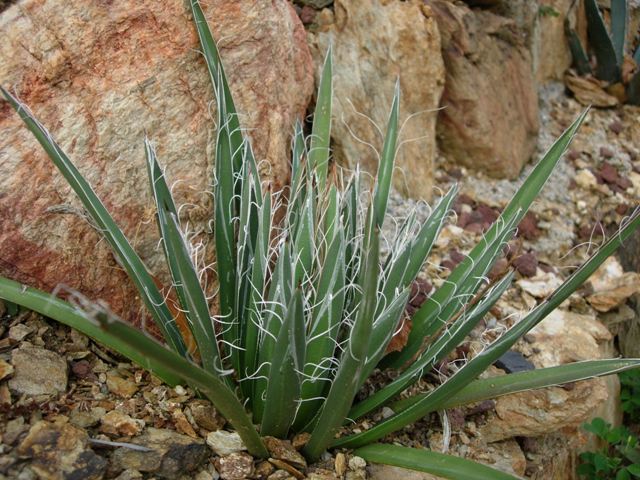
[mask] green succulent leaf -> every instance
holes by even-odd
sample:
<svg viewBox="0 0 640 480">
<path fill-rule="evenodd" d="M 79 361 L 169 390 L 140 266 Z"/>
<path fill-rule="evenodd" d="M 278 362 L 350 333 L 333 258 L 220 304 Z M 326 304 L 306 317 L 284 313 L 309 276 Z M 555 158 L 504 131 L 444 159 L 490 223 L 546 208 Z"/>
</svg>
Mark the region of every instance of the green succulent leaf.
<svg viewBox="0 0 640 480">
<path fill-rule="evenodd" d="M 157 218 L 165 254 L 173 280 L 173 284 L 182 308 L 188 320 L 189 327 L 195 338 L 204 369 L 215 376 L 223 370 L 212 320 L 205 294 L 200 284 L 198 275 L 190 257 L 186 242 L 181 233 L 174 201 L 165 180 L 164 175 L 157 161 L 155 152 L 149 141 L 145 139 L 145 149 L 147 161 L 148 174 L 157 210 Z"/>
<path fill-rule="evenodd" d="M 546 182 L 587 114 L 588 110 L 581 114 L 565 132 L 553 144 L 526 179 L 502 213 L 501 218 L 506 220 L 495 222 L 485 234 L 483 239 L 453 271 L 447 279 L 447 283 L 436 292 L 428 299 L 414 316 L 412 328 L 407 345 L 403 351 L 389 356 L 383 360 L 386 367 L 400 368 L 416 356 L 422 347 L 426 337 L 441 326 L 433 321 L 436 317 L 434 312 L 440 312 L 440 305 L 445 305 L 453 293 L 458 291 L 459 284 L 468 278 L 469 271 L 487 251 L 488 246 L 495 245 L 498 238 L 505 234 L 505 225 L 512 221 L 517 225 L 524 216 Z"/>
<path fill-rule="evenodd" d="M 362 293 L 358 310 L 345 347 L 340 359 L 340 364 L 322 409 L 318 415 L 311 433 L 310 439 L 304 449 L 305 455 L 312 461 L 318 458 L 327 447 L 342 424 L 360 385 L 361 374 L 365 365 L 377 302 L 377 290 L 379 271 L 379 232 L 374 219 L 373 212 L 370 206 L 365 241 L 366 259 L 359 280 Z"/>
<path fill-rule="evenodd" d="M 515 480 L 519 478 L 476 462 L 453 456 L 427 450 L 384 444 L 374 444 L 356 449 L 353 453 L 369 462 L 384 464 L 427 473 L 440 477 L 455 480 Z"/>
<path fill-rule="evenodd" d="M 292 165 L 291 182 L 287 207 L 287 225 L 293 226 L 297 224 L 302 206 L 307 193 L 308 185 L 311 183 L 308 174 L 309 170 L 306 161 L 306 148 L 304 135 L 300 121 L 296 121 L 292 147 Z M 295 232 L 296 228 L 291 229 Z"/>
<path fill-rule="evenodd" d="M 338 341 L 339 329 L 345 301 L 345 241 L 343 231 L 338 229 L 335 234 L 327 253 L 320 277 L 314 305 L 311 314 L 311 322 L 307 339 L 307 346 L 301 397 L 302 402 L 297 413 L 296 428 L 300 429 L 306 425 L 321 407 L 323 394 L 327 391 L 330 385 L 330 376 L 334 354 Z"/>
<path fill-rule="evenodd" d="M 227 346 L 237 350 L 237 354 L 233 357 L 236 362 L 235 368 L 238 373 L 244 365 L 245 348 L 244 343 L 246 336 L 248 309 L 248 302 L 251 291 L 251 280 L 254 261 L 254 251 L 257 247 L 256 243 L 258 234 L 258 223 L 259 215 L 258 211 L 257 194 L 253 189 L 254 184 L 251 180 L 252 175 L 248 163 L 244 163 L 242 173 L 242 180 L 240 202 L 239 222 L 237 246 L 236 271 L 237 284 L 234 302 L 235 320 L 237 324 L 237 336 L 233 339 L 234 343 Z"/>
<path fill-rule="evenodd" d="M 262 423 L 260 432 L 264 436 L 274 436 L 280 438 L 285 438 L 294 419 L 300 396 L 301 379 L 299 373 L 304 366 L 305 350 L 305 321 L 302 295 L 301 290 L 297 288 L 288 306 L 284 321 L 280 330 L 271 364 Z"/>
<path fill-rule="evenodd" d="M 469 312 L 460 315 L 457 322 L 450 327 L 446 335 L 441 335 L 422 356 L 410 365 L 400 376 L 353 407 L 349 413 L 349 419 L 357 419 L 370 412 L 382 406 L 409 386 L 414 383 L 439 360 L 443 358 L 462 342 L 462 341 L 494 305 L 511 283 L 513 278 L 512 272 L 507 275 L 482 298 L 477 305 L 471 307 Z"/>
<path fill-rule="evenodd" d="M 373 326 L 373 331 L 366 362 L 361 374 L 361 385 L 364 383 L 374 370 L 385 353 L 386 349 L 397 330 L 408 301 L 411 290 L 410 287 L 406 287 L 403 291 L 399 291 L 392 299 L 385 309 L 377 316 Z"/>
<path fill-rule="evenodd" d="M 569 383 L 617 373 L 640 367 L 640 359 L 603 359 L 577 362 L 559 366 L 480 379 L 472 382 L 438 406 L 437 410 L 453 408 L 499 397 L 504 395 L 546 387 L 557 386 Z M 398 401 L 391 405 L 391 409 L 395 412 L 403 411 L 417 402 L 427 394 L 421 394 Z"/>
<path fill-rule="evenodd" d="M 579 75 L 585 75 L 592 74 L 592 71 L 588 55 L 583 47 L 577 32 L 568 26 L 568 20 L 565 25 L 565 31 L 574 64 Z"/>
<path fill-rule="evenodd" d="M 259 361 L 254 386 L 253 399 L 252 403 L 255 422 L 262 422 L 264 410 L 264 404 L 272 360 L 285 316 L 286 308 L 290 301 L 293 290 L 292 281 L 293 277 L 291 251 L 289 243 L 284 241 L 280 246 L 278 260 L 269 287 L 269 291 L 266 303 L 263 309 L 263 315 L 261 321 L 261 335 L 258 349 Z"/>
<path fill-rule="evenodd" d="M 236 343 L 241 336 L 240 320 L 236 302 L 236 293 L 241 287 L 237 283 L 237 239 L 234 224 L 240 213 L 240 201 L 243 182 L 236 180 L 242 176 L 243 164 L 247 160 L 253 163 L 252 168 L 257 171 L 251 151 L 247 154 L 237 112 L 216 44 L 203 11 L 198 0 L 191 0 L 191 8 L 200 42 L 216 96 L 217 116 L 216 145 L 215 155 L 214 230 L 219 291 L 220 316 L 227 322 L 221 336 L 230 348 L 228 354 L 236 372 L 240 369 L 240 351 Z"/>
<path fill-rule="evenodd" d="M 611 0 L 611 39 L 615 53 L 618 66 L 621 67 L 624 61 L 624 53 L 627 30 L 627 10 L 627 0 Z"/>
<path fill-rule="evenodd" d="M 399 126 L 400 83 L 398 79 L 396 83 L 384 142 L 379 164 L 373 202 L 375 223 L 377 228 L 381 228 L 386 214 L 387 205 L 391 184 L 396 154 Z"/>
<path fill-rule="evenodd" d="M 271 230 L 272 213 L 271 208 L 271 194 L 266 194 L 262 202 L 259 214 L 260 216 L 252 269 L 245 315 L 244 336 L 244 351 L 242 356 L 243 364 L 241 372 L 241 387 L 246 398 L 251 398 L 253 394 L 253 382 L 244 379 L 251 378 L 256 373 L 259 351 L 260 331 L 263 315 L 263 300 L 267 278 L 269 257 L 269 245 Z"/>
<path fill-rule="evenodd" d="M 243 139 L 237 113 L 231 91 L 229 87 L 217 46 L 214 39 L 201 6 L 199 0 L 190 0 L 191 8 L 203 55 L 206 62 L 217 101 L 219 120 L 222 119 L 222 123 L 218 123 L 218 127 L 225 125 L 228 132 L 231 152 L 239 152 L 243 143 Z M 241 168 L 240 157 L 234 155 L 234 171 L 239 172 Z"/>
<path fill-rule="evenodd" d="M 586 15 L 588 24 L 588 34 L 589 40 L 595 54 L 597 62 L 596 71 L 596 76 L 600 79 L 613 83 L 619 81 L 621 72 L 618 62 L 614 45 L 610 37 L 605 23 L 600 11 L 596 0 L 585 0 L 584 2 Z"/>
<path fill-rule="evenodd" d="M 330 151 L 330 138 L 333 88 L 332 83 L 332 56 L 331 47 L 329 47 L 325 59 L 321 75 L 313 122 L 312 132 L 309 152 L 308 157 L 310 167 L 316 174 L 320 192 L 324 191 L 327 179 Z"/>
</svg>

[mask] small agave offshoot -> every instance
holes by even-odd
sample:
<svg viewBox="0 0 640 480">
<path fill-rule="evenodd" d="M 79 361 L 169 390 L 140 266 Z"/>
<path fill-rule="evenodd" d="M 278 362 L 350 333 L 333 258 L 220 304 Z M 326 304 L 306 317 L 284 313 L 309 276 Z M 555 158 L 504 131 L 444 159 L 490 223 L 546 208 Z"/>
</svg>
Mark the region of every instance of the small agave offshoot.
<svg viewBox="0 0 640 480">
<path fill-rule="evenodd" d="M 192 0 L 191 8 L 217 101 L 213 238 L 217 259 L 218 315 L 212 315 L 172 195 L 151 143 L 145 142 L 148 173 L 157 212 L 157 220 L 174 291 L 190 330 L 184 335 L 165 300 L 164 293 L 83 176 L 30 111 L 6 90 L 1 90 L 84 204 L 86 211 L 131 278 L 164 340 L 164 344 L 124 323 L 99 303 L 82 303 L 82 309 L 46 293 L 0 277 L 0 298 L 17 303 L 79 330 L 145 368 L 170 385 L 187 384 L 211 402 L 240 435 L 250 453 L 259 458 L 269 456 L 262 437 L 272 436 L 284 439 L 302 431 L 310 434 L 302 453 L 313 463 L 327 448 L 347 448 L 369 461 L 391 464 L 456 479 L 513 479 L 510 475 L 467 460 L 427 450 L 372 443 L 436 411 L 511 393 L 606 375 L 640 366 L 638 359 L 592 360 L 478 381 L 477 377 L 582 284 L 640 224 L 640 212 L 636 209 L 613 238 L 608 241 L 556 291 L 435 389 L 398 401 L 399 395 L 458 347 L 512 283 L 513 271 L 487 286 L 485 278 L 572 139 L 586 114 L 581 115 L 547 152 L 480 242 L 413 316 L 408 342 L 402 351 L 385 356 L 387 346 L 400 325 L 412 282 L 421 270 L 456 197 L 456 187 L 444 194 L 423 224 L 410 214 L 398 232 L 389 254 L 380 258 L 380 230 L 385 218 L 398 141 L 400 90 L 396 85 L 375 183 L 370 193 L 362 186 L 358 172 L 345 179 L 329 173 L 332 96 L 332 62 L 329 50 L 321 77 L 311 135 L 306 139 L 301 124 L 296 124 L 292 143 L 291 184 L 285 197 L 263 188 L 249 141 L 243 134 L 219 54 L 199 3 Z M 353 403 L 358 391 L 376 367 L 397 369 L 394 379 L 366 399 Z M 344 425 L 389 405 L 394 414 L 364 431 L 349 434 Z"/>
</svg>

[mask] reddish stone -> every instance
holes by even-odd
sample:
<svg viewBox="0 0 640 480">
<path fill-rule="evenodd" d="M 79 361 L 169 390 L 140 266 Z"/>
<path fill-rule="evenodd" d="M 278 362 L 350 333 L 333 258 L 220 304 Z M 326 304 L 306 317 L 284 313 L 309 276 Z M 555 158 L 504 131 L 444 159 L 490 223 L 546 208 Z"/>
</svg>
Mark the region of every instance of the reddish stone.
<svg viewBox="0 0 640 480">
<path fill-rule="evenodd" d="M 477 207 L 477 211 L 482 217 L 483 223 L 487 225 L 487 226 L 493 223 L 499 216 L 499 212 L 485 204 L 479 204 Z"/>
<path fill-rule="evenodd" d="M 545 273 L 550 273 L 548 272 L 557 273 L 556 268 L 551 265 L 550 265 L 543 263 L 539 263 L 538 265 L 541 270 Z"/>
<path fill-rule="evenodd" d="M 609 159 L 613 157 L 614 155 L 614 151 L 610 148 L 606 146 L 604 146 L 600 148 L 600 156 L 604 158 Z"/>
<path fill-rule="evenodd" d="M 608 184 L 614 184 L 617 182 L 619 175 L 617 170 L 614 166 L 607 162 L 603 162 L 598 172 L 601 178 Z"/>
<path fill-rule="evenodd" d="M 92 368 L 90 364 L 87 360 L 82 360 L 73 363 L 71 367 L 73 373 L 77 378 L 81 379 L 85 379 L 90 377 L 95 376 L 92 372 Z"/>
<path fill-rule="evenodd" d="M 615 210 L 618 215 L 623 215 L 628 211 L 629 207 L 629 205 L 625 204 L 621 204 L 617 206 Z"/>
<path fill-rule="evenodd" d="M 429 281 L 418 278 L 411 284 L 411 295 L 409 299 L 408 306 L 416 309 L 420 308 L 426 300 L 433 289 L 433 287 Z"/>
<path fill-rule="evenodd" d="M 451 177 L 457 180 L 461 180 L 463 176 L 463 173 L 461 169 L 456 167 L 454 167 L 448 172 Z"/>
<path fill-rule="evenodd" d="M 609 129 L 616 134 L 620 134 L 622 132 L 623 128 L 623 124 L 619 120 L 615 120 L 609 125 Z"/>
<path fill-rule="evenodd" d="M 440 266 L 445 269 L 448 269 L 449 271 L 453 271 L 457 265 L 457 263 L 456 263 L 450 259 L 446 259 L 442 261 L 441 260 Z"/>
<path fill-rule="evenodd" d="M 495 407 L 495 400 L 485 400 L 472 407 L 467 410 L 467 415 L 469 416 L 487 412 L 493 410 Z"/>
<path fill-rule="evenodd" d="M 522 275 L 526 277 L 531 277 L 535 276 L 537 269 L 538 265 L 538 261 L 534 253 L 527 253 L 520 256 L 513 261 L 513 264 L 518 272 Z"/>
<path fill-rule="evenodd" d="M 627 189 L 632 187 L 633 183 L 626 177 L 619 176 L 617 180 L 616 181 L 616 185 L 622 189 L 623 190 L 627 190 Z"/>
<path fill-rule="evenodd" d="M 470 223 L 465 226 L 465 230 L 472 233 L 483 233 L 484 229 L 483 225 L 480 223 Z"/>
<path fill-rule="evenodd" d="M 307 25 L 312 24 L 315 20 L 317 13 L 317 11 L 311 7 L 305 4 L 299 12 L 299 16 L 303 24 Z"/>
<path fill-rule="evenodd" d="M 467 256 L 456 250 L 455 249 L 450 252 L 450 258 L 456 265 L 463 261 L 466 257 Z"/>
<path fill-rule="evenodd" d="M 577 160 L 580 156 L 580 152 L 577 151 L 573 149 L 570 149 L 566 156 L 568 160 L 573 161 Z"/>
<path fill-rule="evenodd" d="M 541 231 L 537 225 L 538 221 L 536 216 L 533 212 L 529 211 L 523 218 L 518 227 L 518 236 L 522 237 L 528 240 L 534 240 L 541 236 Z"/>
<path fill-rule="evenodd" d="M 590 225 L 584 224 L 579 228 L 578 233 L 578 237 L 583 240 L 587 240 L 595 238 L 603 237 L 603 230 L 600 224 Z"/>
<path fill-rule="evenodd" d="M 457 221 L 457 226 L 464 228 L 471 222 L 471 215 L 467 212 L 463 212 L 458 214 Z"/>
<path fill-rule="evenodd" d="M 488 276 L 491 281 L 494 281 L 502 277 L 509 267 L 509 261 L 505 258 L 499 258 L 494 265 L 490 271 Z"/>
</svg>

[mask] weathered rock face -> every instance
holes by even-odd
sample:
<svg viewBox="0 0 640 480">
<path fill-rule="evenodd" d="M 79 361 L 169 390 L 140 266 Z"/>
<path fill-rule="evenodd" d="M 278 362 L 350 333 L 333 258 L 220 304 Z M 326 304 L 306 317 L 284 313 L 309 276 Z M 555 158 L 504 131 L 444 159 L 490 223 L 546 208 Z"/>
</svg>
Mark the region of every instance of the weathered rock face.
<svg viewBox="0 0 640 480">
<path fill-rule="evenodd" d="M 539 22 L 537 26 L 534 53 L 534 59 L 537 82 L 542 83 L 549 80 L 561 80 L 566 70 L 570 67 L 572 59 L 565 33 L 564 23 L 567 16 L 573 13 L 575 18 L 575 12 L 570 12 L 573 0 L 541 0 Z"/>
<path fill-rule="evenodd" d="M 519 27 L 517 21 L 482 9 L 473 9 L 443 0 L 426 0 L 435 15 L 442 38 L 442 49 L 446 70 L 446 79 L 437 128 L 440 148 L 445 155 L 461 164 L 484 172 L 491 176 L 512 178 L 516 177 L 535 149 L 538 120 L 537 92 L 526 31 Z"/>
<path fill-rule="evenodd" d="M 473 7 L 490 8 L 491 12 L 510 19 L 514 21 L 517 32 L 522 41 L 531 51 L 536 81 L 542 83 L 552 80 L 562 80 L 564 72 L 570 67 L 572 59 L 564 28 L 564 23 L 567 18 L 574 29 L 576 29 L 586 44 L 586 24 L 582 2 L 575 2 L 571 0 L 489 0 L 479 1 L 468 0 L 464 2 Z"/>
<path fill-rule="evenodd" d="M 359 164 L 369 172 L 376 172 L 378 160 L 371 146 L 381 152 L 383 140 L 377 126 L 384 132 L 388 118 L 396 80 L 400 78 L 401 98 L 401 124 L 408 119 L 401 132 L 400 141 L 404 143 L 399 147 L 394 185 L 402 192 L 416 198 L 427 198 L 431 196 L 433 160 L 436 152 L 435 135 L 436 112 L 443 86 L 444 74 L 438 29 L 430 9 L 417 0 L 405 2 L 388 2 L 380 0 L 339 0 L 334 3 L 335 13 L 325 9 L 317 19 L 319 27 L 309 38 L 318 73 L 329 44 L 333 47 L 334 71 L 334 115 L 332 127 L 333 154 L 337 162 L 352 168 Z"/>
<path fill-rule="evenodd" d="M 604 322 L 618 338 L 618 346 L 622 355 L 628 358 L 637 358 L 640 353 L 640 236 L 636 231 L 624 244 L 619 250 L 620 262 L 611 256 L 592 276 L 589 281 L 594 292 L 587 299 L 595 309 L 605 313 L 601 314 L 601 318 Z M 625 273 L 624 269 L 632 270 Z"/>
<path fill-rule="evenodd" d="M 3 41 L 0 46 L 0 83 L 12 90 L 36 113 L 90 182 L 151 269 L 158 273 L 161 258 L 147 184 L 143 145 L 145 131 L 157 142 L 158 155 L 179 203 L 190 205 L 182 211 L 192 230 L 202 231 L 211 217 L 210 188 L 212 167 L 213 117 L 210 103 L 214 97 L 204 62 L 198 52 L 198 40 L 185 2 L 124 1 L 106 2 L 47 0 L 21 0 L 2 13 L 0 19 Z M 0 225 L 0 274 L 50 291 L 60 283 L 77 289 L 92 299 L 106 299 L 116 313 L 133 322 L 142 319 L 136 293 L 113 258 L 108 247 L 82 217 L 78 200 L 7 103 L 0 103 Z M 302 25 L 287 0 L 229 2 L 214 0 L 203 5 L 218 39 L 232 89 L 245 127 L 250 128 L 257 158 L 263 161 L 266 177 L 278 186 L 287 182 L 290 136 L 295 118 L 303 116 L 313 91 L 313 68 Z"/>
<path fill-rule="evenodd" d="M 609 385 L 609 379 L 600 378 L 576 383 L 567 388 L 556 387 L 513 394 L 496 399 L 495 412 L 480 429 L 482 438 L 489 442 L 501 440 L 517 436 L 535 436 L 559 431 L 565 428 L 574 429 L 593 416 L 597 409 L 610 397 L 616 397 L 619 386 L 615 377 Z M 590 359 L 613 357 L 612 337 L 606 327 L 593 316 L 578 314 L 561 310 L 556 310 L 530 332 L 527 337 L 537 349 L 531 352 L 525 351 L 530 361 L 538 368 L 542 368 Z M 615 402 L 608 403 L 611 408 Z"/>
</svg>

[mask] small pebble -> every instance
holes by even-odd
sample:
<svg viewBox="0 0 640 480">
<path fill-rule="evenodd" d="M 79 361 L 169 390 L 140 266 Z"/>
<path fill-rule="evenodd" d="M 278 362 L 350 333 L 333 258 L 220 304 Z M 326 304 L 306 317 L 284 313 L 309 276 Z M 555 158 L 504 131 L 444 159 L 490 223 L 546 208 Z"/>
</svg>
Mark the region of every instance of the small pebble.
<svg viewBox="0 0 640 480">
<path fill-rule="evenodd" d="M 532 363 L 525 359 L 521 353 L 513 350 L 509 350 L 493 363 L 494 365 L 508 373 L 512 373 L 533 370 L 536 368 Z"/>
<path fill-rule="evenodd" d="M 609 129 L 616 134 L 620 134 L 621 133 L 623 129 L 623 125 L 621 121 L 616 119 L 617 120 L 615 120 L 609 124 Z"/>
<path fill-rule="evenodd" d="M 614 155 L 614 151 L 610 148 L 606 146 L 604 146 L 600 148 L 600 152 L 599 152 L 601 157 L 608 159 L 612 158 Z"/>
<path fill-rule="evenodd" d="M 355 470 L 364 469 L 367 465 L 365 460 L 362 458 L 358 456 L 353 456 L 349 459 L 348 463 L 349 467 L 351 470 Z"/>
<path fill-rule="evenodd" d="M 336 454 L 334 464 L 334 468 L 336 473 L 339 477 L 343 477 L 345 473 L 347 468 L 347 464 L 345 455 L 340 452 Z"/>
</svg>

